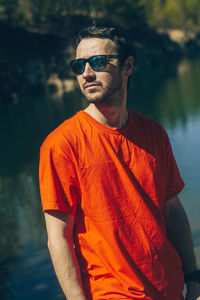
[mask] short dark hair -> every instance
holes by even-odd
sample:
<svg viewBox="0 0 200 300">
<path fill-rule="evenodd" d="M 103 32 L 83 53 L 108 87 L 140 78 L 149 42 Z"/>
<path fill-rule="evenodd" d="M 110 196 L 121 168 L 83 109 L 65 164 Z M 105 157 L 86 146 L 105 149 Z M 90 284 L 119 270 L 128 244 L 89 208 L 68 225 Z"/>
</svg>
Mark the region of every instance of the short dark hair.
<svg viewBox="0 0 200 300">
<path fill-rule="evenodd" d="M 116 46 L 117 54 L 121 56 L 123 57 L 119 60 L 121 66 L 123 65 L 125 61 L 129 56 L 133 56 L 134 58 L 134 65 L 135 63 L 135 59 L 134 48 L 132 38 L 130 32 L 126 29 L 118 25 L 97 23 L 93 23 L 93 25 L 88 26 L 84 28 L 80 31 L 76 37 L 75 42 L 76 49 L 81 41 L 82 40 L 88 38 L 97 38 L 108 39 L 114 42 Z M 129 88 L 132 75 L 130 75 L 128 79 L 128 88 Z"/>
<path fill-rule="evenodd" d="M 127 29 L 120 27 L 122 26 L 110 25 L 109 26 L 102 24 L 93 24 L 93 25 L 83 28 L 79 33 L 76 38 L 75 43 L 75 47 L 77 48 L 82 39 L 89 38 L 99 38 L 112 40 L 115 43 L 116 47 L 118 53 L 117 54 L 122 56 L 123 58 L 123 62 L 125 61 L 127 57 L 132 56 L 134 56 L 134 49 L 132 41 L 132 39 Z"/>
</svg>

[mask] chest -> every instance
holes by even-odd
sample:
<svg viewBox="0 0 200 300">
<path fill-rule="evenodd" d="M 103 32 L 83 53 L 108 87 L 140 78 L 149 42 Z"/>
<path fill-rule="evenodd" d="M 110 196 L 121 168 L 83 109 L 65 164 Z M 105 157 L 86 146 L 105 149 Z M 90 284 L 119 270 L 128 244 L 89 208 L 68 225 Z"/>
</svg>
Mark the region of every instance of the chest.
<svg viewBox="0 0 200 300">
<path fill-rule="evenodd" d="M 152 147 L 151 153 L 144 148 L 137 145 L 133 140 L 119 136 L 110 138 L 100 136 L 95 139 L 95 144 L 90 141 L 85 141 L 84 145 L 81 150 L 81 157 L 79 157 L 79 166 L 78 170 L 82 197 L 81 204 L 85 214 L 94 217 L 94 211 L 98 211 L 99 220 L 106 219 L 105 211 L 112 214 L 112 212 L 117 210 L 119 215 L 126 210 L 126 214 L 141 210 L 145 203 L 145 198 L 158 207 L 161 205 L 163 197 L 165 181 L 164 175 L 165 171 L 163 162 L 160 158 L 159 150 Z"/>
</svg>

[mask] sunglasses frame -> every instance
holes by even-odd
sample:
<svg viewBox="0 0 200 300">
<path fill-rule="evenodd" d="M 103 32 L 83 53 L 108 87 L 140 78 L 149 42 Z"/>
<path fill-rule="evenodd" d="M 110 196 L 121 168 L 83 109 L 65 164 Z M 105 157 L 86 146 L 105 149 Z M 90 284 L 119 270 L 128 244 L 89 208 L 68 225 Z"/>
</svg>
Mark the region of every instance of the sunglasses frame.
<svg viewBox="0 0 200 300">
<path fill-rule="evenodd" d="M 83 58 L 72 60 L 70 63 L 72 70 L 75 75 L 79 75 L 83 74 L 85 70 L 85 66 L 87 62 L 88 62 L 91 68 L 95 71 L 97 71 L 97 72 L 105 69 L 108 63 L 108 60 L 111 58 L 119 58 L 123 56 L 120 55 L 97 55 L 93 56 L 87 59 L 81 59 Z M 105 60 L 105 66 L 102 66 L 102 68 L 98 68 L 94 67 L 92 60 L 93 59 L 97 57 L 104 58 Z M 73 64 L 77 62 L 78 61 L 83 61 L 82 67 L 83 65 L 83 70 L 82 72 L 76 73 L 74 70 Z"/>
</svg>

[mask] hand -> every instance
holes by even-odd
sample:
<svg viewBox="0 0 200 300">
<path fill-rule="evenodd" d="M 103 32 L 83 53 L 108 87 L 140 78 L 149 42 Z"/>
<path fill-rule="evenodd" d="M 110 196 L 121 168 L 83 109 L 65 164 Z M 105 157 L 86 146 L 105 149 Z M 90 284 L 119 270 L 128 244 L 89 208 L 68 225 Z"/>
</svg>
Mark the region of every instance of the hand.
<svg viewBox="0 0 200 300">
<path fill-rule="evenodd" d="M 200 284 L 197 282 L 191 282 L 187 284 L 187 287 L 186 300 L 200 300 Z"/>
</svg>

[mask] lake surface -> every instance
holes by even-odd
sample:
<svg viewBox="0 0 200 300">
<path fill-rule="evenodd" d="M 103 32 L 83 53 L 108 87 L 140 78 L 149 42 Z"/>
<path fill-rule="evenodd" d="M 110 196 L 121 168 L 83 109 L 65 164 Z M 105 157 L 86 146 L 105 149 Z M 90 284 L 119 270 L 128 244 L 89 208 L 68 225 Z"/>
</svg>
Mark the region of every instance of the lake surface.
<svg viewBox="0 0 200 300">
<path fill-rule="evenodd" d="M 42 142 L 47 135 L 63 121 L 85 107 L 85 102 L 79 91 L 67 93 L 59 100 L 47 95 L 40 97 L 27 96 L 19 103 L 9 107 L 0 112 L 0 135 L 1 139 L 0 156 L 0 226 L 1 230 L 0 243 L 0 300 L 25 300 L 46 299 L 51 300 L 64 299 L 54 273 L 46 246 L 46 235 L 40 201 L 38 182 L 39 149 Z M 128 107 L 144 114 L 160 122 L 168 132 L 179 168 L 186 185 L 180 196 L 190 221 L 198 264 L 200 268 L 200 184 L 199 180 L 200 176 L 200 60 L 196 59 L 192 61 L 184 60 L 176 66 L 149 70 L 142 74 L 137 73 L 133 76 L 128 97 Z"/>
</svg>

